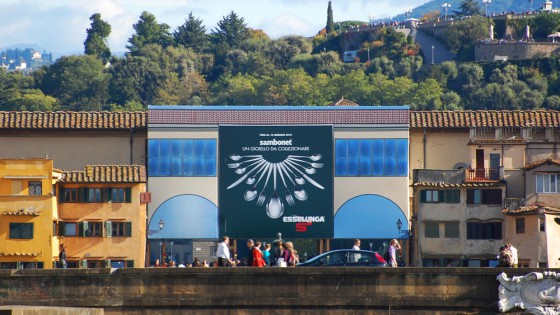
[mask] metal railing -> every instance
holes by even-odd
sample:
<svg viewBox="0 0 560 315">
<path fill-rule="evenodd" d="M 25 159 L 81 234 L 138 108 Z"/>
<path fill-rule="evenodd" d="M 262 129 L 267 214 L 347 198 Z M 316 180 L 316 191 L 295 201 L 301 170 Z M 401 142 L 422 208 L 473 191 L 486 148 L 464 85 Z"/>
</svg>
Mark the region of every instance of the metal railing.
<svg viewBox="0 0 560 315">
<path fill-rule="evenodd" d="M 465 169 L 465 181 L 467 182 L 486 181 L 496 181 L 500 180 L 501 176 L 500 175 L 500 169 L 498 168 L 493 169 L 489 168 L 475 169 L 469 168 L 471 169 Z"/>
</svg>

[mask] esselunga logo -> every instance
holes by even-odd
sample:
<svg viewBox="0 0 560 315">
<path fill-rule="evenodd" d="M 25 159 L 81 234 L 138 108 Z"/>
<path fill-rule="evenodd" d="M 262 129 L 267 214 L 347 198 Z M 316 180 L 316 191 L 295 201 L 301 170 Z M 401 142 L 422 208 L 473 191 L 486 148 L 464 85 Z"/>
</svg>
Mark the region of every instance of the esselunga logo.
<svg viewBox="0 0 560 315">
<path fill-rule="evenodd" d="M 324 223 L 325 221 L 325 216 L 284 216 L 283 218 L 283 222 L 288 223 L 311 222 L 309 223 L 320 222 Z"/>
<path fill-rule="evenodd" d="M 307 232 L 308 227 L 310 227 L 315 223 L 324 223 L 325 221 L 325 217 L 323 216 L 284 216 L 283 218 L 283 222 L 286 223 L 296 223 L 295 228 L 296 232 Z"/>
<path fill-rule="evenodd" d="M 292 142 L 293 141 L 292 139 L 286 140 L 279 140 L 273 139 L 271 140 L 260 140 L 259 145 L 262 146 L 274 146 L 289 145 L 289 146 L 293 145 Z"/>
</svg>

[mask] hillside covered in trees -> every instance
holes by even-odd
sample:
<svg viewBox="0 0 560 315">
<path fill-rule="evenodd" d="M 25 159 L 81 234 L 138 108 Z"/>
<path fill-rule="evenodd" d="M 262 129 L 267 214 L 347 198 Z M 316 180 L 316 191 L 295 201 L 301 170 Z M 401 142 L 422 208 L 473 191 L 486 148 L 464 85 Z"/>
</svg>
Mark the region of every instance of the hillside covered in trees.
<svg viewBox="0 0 560 315">
<path fill-rule="evenodd" d="M 353 23 L 332 23 L 332 14 L 328 15 L 327 27 L 312 39 L 294 35 L 271 40 L 263 31 L 249 28 L 242 17 L 232 11 L 211 29 L 204 25 L 203 21 L 191 14 L 186 15 L 184 24 L 172 30 L 149 12 L 143 12 L 133 27 L 135 32 L 128 41 L 126 57 L 113 57 L 106 41 L 112 27 L 98 14 L 91 15 L 91 26 L 85 32 L 84 55 L 62 57 L 53 64 L 35 71 L 30 75 L 0 70 L 0 110 L 142 110 L 148 105 L 325 105 L 344 97 L 363 105 L 409 105 L 414 109 L 527 109 L 542 108 L 560 109 L 560 62 L 557 58 L 501 63 L 467 63 L 445 62 L 439 65 L 423 66 L 422 50 L 403 34 L 390 27 L 384 27 L 363 36 L 360 49 L 364 51 L 369 50 L 370 62 L 362 56 L 352 63 L 342 63 L 341 58 L 344 34 L 337 34 Z M 560 29 L 560 22 L 553 28 Z"/>
</svg>

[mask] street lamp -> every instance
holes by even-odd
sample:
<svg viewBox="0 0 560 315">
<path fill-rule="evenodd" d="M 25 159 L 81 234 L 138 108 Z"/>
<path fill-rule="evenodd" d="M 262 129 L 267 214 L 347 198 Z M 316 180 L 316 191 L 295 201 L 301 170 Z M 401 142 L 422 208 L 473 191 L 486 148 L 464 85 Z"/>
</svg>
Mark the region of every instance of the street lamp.
<svg viewBox="0 0 560 315">
<path fill-rule="evenodd" d="M 173 249 L 174 241 L 171 241 L 170 244 L 171 248 L 170 253 L 171 258 L 170 262 L 173 262 L 174 261 L 173 254 Z"/>
<path fill-rule="evenodd" d="M 434 55 L 435 47 L 436 46 L 432 45 L 432 59 L 431 64 L 433 65 L 435 64 L 434 59 Z"/>
<path fill-rule="evenodd" d="M 485 8 L 485 16 L 488 16 L 488 6 L 491 2 L 491 0 L 482 0 L 482 2 Z"/>
<path fill-rule="evenodd" d="M 374 18 L 374 16 L 371 12 L 368 16 L 368 21 L 369 19 L 370 26 L 373 26 Z"/>
<path fill-rule="evenodd" d="M 307 252 L 304 252 L 304 258 L 305 260 L 303 261 L 307 261 L 307 254 L 308 256 Z"/>
<path fill-rule="evenodd" d="M 159 243 L 160 255 L 160 265 L 163 265 L 162 256 L 163 242 L 161 239 Z M 159 230 L 158 235 L 161 232 L 164 227 L 164 223 L 163 219 L 160 219 L 159 224 Z"/>
<path fill-rule="evenodd" d="M 452 5 L 448 3 L 444 3 L 442 6 L 444 10 L 445 14 L 444 16 L 444 20 L 447 20 L 447 12 L 448 10 L 451 6 Z"/>
<path fill-rule="evenodd" d="M 530 12 L 534 11 L 532 10 L 533 6 L 533 0 L 529 0 L 530 4 Z"/>
<path fill-rule="evenodd" d="M 370 251 L 372 251 L 373 243 L 369 243 L 370 249 Z"/>
<path fill-rule="evenodd" d="M 396 222 L 396 225 L 399 232 L 399 236 L 401 234 L 402 222 L 399 218 Z"/>
<path fill-rule="evenodd" d="M 370 48 L 368 47 L 367 49 L 368 63 L 369 65 L 370 61 Z"/>
</svg>

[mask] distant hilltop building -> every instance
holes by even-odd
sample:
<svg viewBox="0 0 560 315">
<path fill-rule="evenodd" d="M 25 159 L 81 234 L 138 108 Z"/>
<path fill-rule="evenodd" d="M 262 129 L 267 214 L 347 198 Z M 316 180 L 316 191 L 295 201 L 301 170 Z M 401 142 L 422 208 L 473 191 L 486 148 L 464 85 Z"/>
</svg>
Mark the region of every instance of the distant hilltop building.
<svg viewBox="0 0 560 315">
<path fill-rule="evenodd" d="M 3 51 L 0 51 L 0 66 L 8 71 L 20 71 L 31 70 L 40 67 L 44 65 L 48 65 L 52 63 L 53 59 L 52 53 L 48 53 L 44 51 L 42 53 L 36 50 L 31 48 L 21 49 L 15 48 L 17 49 L 7 49 Z"/>
</svg>

